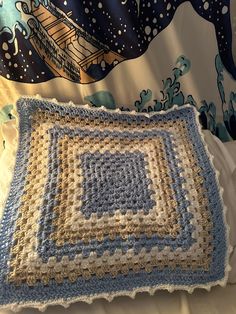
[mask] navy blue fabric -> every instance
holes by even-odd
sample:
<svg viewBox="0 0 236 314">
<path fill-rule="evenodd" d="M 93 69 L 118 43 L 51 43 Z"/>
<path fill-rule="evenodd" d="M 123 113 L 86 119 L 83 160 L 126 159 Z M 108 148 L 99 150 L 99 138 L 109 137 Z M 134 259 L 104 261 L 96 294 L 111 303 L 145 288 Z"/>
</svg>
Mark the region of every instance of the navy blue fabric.
<svg viewBox="0 0 236 314">
<path fill-rule="evenodd" d="M 114 52 L 124 59 L 136 58 L 145 52 L 154 38 L 160 34 L 171 22 L 176 11 L 186 0 L 171 0 L 167 2 L 163 0 L 123 0 L 101 0 L 81 1 L 69 0 L 65 1 L 57 0 L 33 0 L 34 5 L 44 5 L 49 12 L 56 14 L 55 7 L 67 15 L 79 28 L 85 38 L 91 36 L 95 46 L 107 52 Z M 0 75 L 8 79 L 29 83 L 35 83 L 44 82 L 56 76 L 44 58 L 32 43 L 31 37 L 34 32 L 38 33 L 40 25 L 35 22 L 34 13 L 27 0 L 22 0 L 22 7 L 17 4 L 18 0 L 5 0 L 0 6 L 0 56 L 2 60 L 0 64 Z M 232 33 L 230 15 L 230 0 L 208 1 L 190 0 L 194 10 L 204 19 L 213 24 L 217 41 L 220 57 L 226 69 L 236 80 L 236 68 L 232 54 Z M 86 69 L 86 74 L 96 81 L 105 77 L 113 68 L 117 64 L 93 63 Z M 44 49 L 50 60 L 55 57 L 56 49 L 48 41 L 48 48 Z M 70 80 L 80 82 L 80 76 L 72 75 Z M 41 35 L 38 41 L 38 45 L 46 45 Z M 17 41 L 17 45 L 10 44 Z M 13 64 L 19 64 L 15 68 Z M 205 46 L 198 49 L 205 49 Z M 11 60 L 11 66 L 8 65 Z"/>
</svg>

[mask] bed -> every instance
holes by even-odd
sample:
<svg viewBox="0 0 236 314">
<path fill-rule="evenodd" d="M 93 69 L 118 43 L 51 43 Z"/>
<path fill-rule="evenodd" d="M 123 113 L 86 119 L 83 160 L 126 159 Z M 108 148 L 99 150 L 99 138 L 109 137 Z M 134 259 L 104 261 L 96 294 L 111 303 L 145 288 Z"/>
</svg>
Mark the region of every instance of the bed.
<svg viewBox="0 0 236 314">
<path fill-rule="evenodd" d="M 200 1 L 157 1 L 130 1 L 112 1 L 104 0 L 99 2 L 93 14 L 90 7 L 93 1 L 81 1 L 81 8 L 76 1 L 43 0 L 33 1 L 0 1 L 0 23 L 1 21 L 0 52 L 2 63 L 0 70 L 0 219 L 14 168 L 17 133 L 15 120 L 9 120 L 11 107 L 21 95 L 32 96 L 38 94 L 50 98 L 56 97 L 65 102 L 88 103 L 95 107 L 105 106 L 109 109 L 119 108 L 144 112 L 163 110 L 176 104 L 180 106 L 189 103 L 198 108 L 205 128 L 210 130 L 220 138 L 222 142 L 208 131 L 204 131 L 209 150 L 214 157 L 214 163 L 220 174 L 219 181 L 224 190 L 223 196 L 227 207 L 227 220 L 230 227 L 230 242 L 233 248 L 230 258 L 231 270 L 226 287 L 214 287 L 208 292 L 196 289 L 192 294 L 181 291 L 170 293 L 166 291 L 158 291 L 152 296 L 145 293 L 138 293 L 134 299 L 126 297 L 116 297 L 111 303 L 103 299 L 95 300 L 92 304 L 80 303 L 72 304 L 68 309 L 58 306 L 50 306 L 46 309 L 45 314 L 62 313 L 126 314 L 193 313 L 219 313 L 232 314 L 236 313 L 236 151 L 235 114 L 236 44 L 236 25 L 235 21 L 236 1 Z M 36 309 L 23 309 L 20 313 L 39 313 Z M 116 21 L 114 29 L 119 36 L 114 35 L 110 27 L 111 20 Z M 62 31 L 62 36 L 57 39 L 58 32 L 52 33 L 56 26 Z M 1 108 L 6 105 L 5 112 L 1 116 Z M 92 23 L 80 23 L 91 18 Z M 0 314 L 11 313 L 0 309 Z M 67 35 L 72 36 L 67 42 Z M 130 22 L 134 24 L 133 31 Z M 66 57 L 70 62 L 64 62 Z M 67 34 L 68 27 L 72 28 Z M 77 35 L 73 35 L 74 28 Z"/>
</svg>

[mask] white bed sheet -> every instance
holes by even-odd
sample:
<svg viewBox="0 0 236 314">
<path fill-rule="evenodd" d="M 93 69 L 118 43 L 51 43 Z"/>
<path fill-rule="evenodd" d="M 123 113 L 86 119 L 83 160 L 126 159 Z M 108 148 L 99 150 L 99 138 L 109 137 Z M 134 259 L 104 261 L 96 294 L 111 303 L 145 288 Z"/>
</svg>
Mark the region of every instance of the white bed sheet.
<svg viewBox="0 0 236 314">
<path fill-rule="evenodd" d="M 232 142 L 229 144 L 223 144 L 219 139 L 215 137 L 208 131 L 204 131 L 206 141 L 209 149 L 211 153 L 214 157 L 213 161 L 216 168 L 220 173 L 219 181 L 224 190 L 223 196 L 225 205 L 227 206 L 227 221 L 229 225 L 230 229 L 230 242 L 233 247 L 233 252 L 231 253 L 230 262 L 232 269 L 230 273 L 228 282 L 232 283 L 236 283 L 236 159 L 234 153 L 236 149 L 236 141 Z"/>
</svg>

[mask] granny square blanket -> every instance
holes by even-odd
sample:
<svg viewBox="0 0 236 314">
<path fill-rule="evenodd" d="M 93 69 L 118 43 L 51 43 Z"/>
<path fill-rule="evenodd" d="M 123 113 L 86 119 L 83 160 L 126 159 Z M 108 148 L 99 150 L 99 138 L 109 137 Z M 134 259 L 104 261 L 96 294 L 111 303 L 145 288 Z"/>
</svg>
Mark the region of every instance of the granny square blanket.
<svg viewBox="0 0 236 314">
<path fill-rule="evenodd" d="M 79 300 L 90 302 L 96 298 L 102 297 L 109 300 L 118 295 L 134 296 L 136 292 L 145 291 L 153 293 L 158 289 L 182 289 L 190 292 L 197 288 L 209 288 L 214 285 L 225 283 L 228 263 L 228 236 L 221 190 L 218 183 L 218 177 L 205 144 L 195 108 L 188 105 L 153 114 L 142 114 L 91 108 L 87 106 L 76 106 L 72 104 L 59 104 L 49 100 L 22 98 L 17 102 L 19 131 L 19 142 L 14 173 L 0 228 L 0 306 L 15 309 L 28 306 L 43 308 L 50 304 L 66 305 Z"/>
</svg>

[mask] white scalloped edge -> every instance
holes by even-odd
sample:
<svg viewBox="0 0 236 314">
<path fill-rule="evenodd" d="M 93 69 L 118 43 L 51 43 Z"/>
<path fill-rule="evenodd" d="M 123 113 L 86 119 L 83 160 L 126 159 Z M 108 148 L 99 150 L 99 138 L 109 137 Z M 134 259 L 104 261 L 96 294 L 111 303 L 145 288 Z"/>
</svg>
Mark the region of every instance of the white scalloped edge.
<svg viewBox="0 0 236 314">
<path fill-rule="evenodd" d="M 84 104 L 75 104 L 75 103 L 71 101 L 65 102 L 61 102 L 59 101 L 55 98 L 45 98 L 41 97 L 38 93 L 34 96 L 21 96 L 19 100 L 29 99 L 33 100 L 35 99 L 39 100 L 53 103 L 57 105 L 62 106 L 69 107 L 69 106 L 77 108 L 84 108 L 88 109 L 92 111 L 105 111 L 111 113 L 116 113 L 123 114 L 140 116 L 144 116 L 148 118 L 152 117 L 153 115 L 166 114 L 166 113 L 180 109 L 184 107 L 190 107 L 192 108 L 193 106 L 189 104 L 185 104 L 184 106 L 175 105 L 170 108 L 166 110 L 162 110 L 157 112 L 138 112 L 134 110 L 130 111 L 126 111 L 119 109 L 121 108 L 112 109 L 108 109 L 104 106 L 97 107 L 93 107 L 89 104 L 88 103 Z"/>
<path fill-rule="evenodd" d="M 226 219 L 227 208 L 223 200 L 223 196 L 224 190 L 221 186 L 219 181 L 220 173 L 216 168 L 214 164 L 214 157 L 209 151 L 199 119 L 200 114 L 192 104 L 186 104 L 182 106 L 175 105 L 170 109 L 157 112 L 141 113 L 134 111 L 121 111 L 119 108 L 114 110 L 108 109 L 104 106 L 98 107 L 92 107 L 88 104 L 82 105 L 77 105 L 70 101 L 66 103 L 56 101 L 56 99 L 44 98 L 37 94 L 35 97 L 29 96 L 23 96 L 19 99 L 38 99 L 43 101 L 52 102 L 58 105 L 78 107 L 93 110 L 100 110 L 113 113 L 115 112 L 121 114 L 145 116 L 149 118 L 155 115 L 165 114 L 172 111 L 187 107 L 193 108 L 195 112 L 195 117 L 198 130 L 203 142 L 207 155 L 209 158 L 211 165 L 215 172 L 217 185 L 220 195 L 221 203 L 223 210 L 223 217 L 226 230 L 226 238 L 227 250 L 225 258 L 225 276 L 221 280 L 210 282 L 207 284 L 186 286 L 182 285 L 160 285 L 149 287 L 151 286 L 136 288 L 132 290 L 95 294 L 88 296 L 78 296 L 66 300 L 60 299 L 53 301 L 48 300 L 44 303 L 40 302 L 27 302 L 23 304 L 16 303 L 0 306 L 0 309 L 5 309 L 17 312 L 25 308 L 35 308 L 42 312 L 44 312 L 50 305 L 59 305 L 67 308 L 72 304 L 78 302 L 85 302 L 89 304 L 98 299 L 104 299 L 110 302 L 116 297 L 121 296 L 129 297 L 133 299 L 135 298 L 137 293 L 147 292 L 150 295 L 154 295 L 157 290 L 166 290 L 171 293 L 178 290 L 186 291 L 191 294 L 193 293 L 195 289 L 203 289 L 209 292 L 211 288 L 218 285 L 222 287 L 226 286 L 231 267 L 229 263 L 230 254 L 234 250 L 230 243 L 229 238 L 230 229 Z"/>
</svg>

